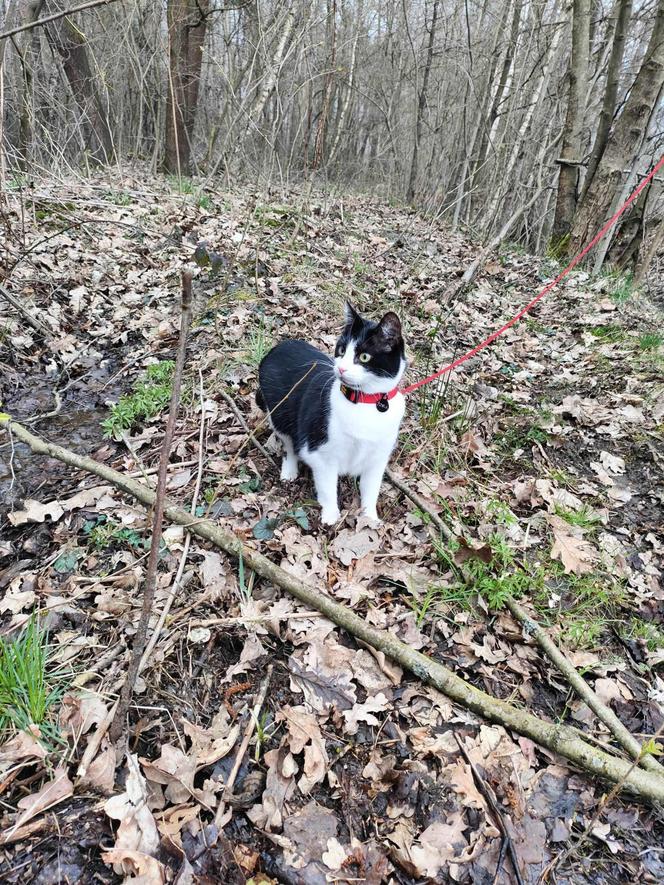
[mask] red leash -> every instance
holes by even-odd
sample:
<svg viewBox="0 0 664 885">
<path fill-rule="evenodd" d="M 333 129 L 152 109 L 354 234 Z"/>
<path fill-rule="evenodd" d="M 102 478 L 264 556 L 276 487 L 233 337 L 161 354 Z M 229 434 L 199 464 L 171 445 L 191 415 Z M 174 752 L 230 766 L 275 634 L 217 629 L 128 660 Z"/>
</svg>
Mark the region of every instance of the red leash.
<svg viewBox="0 0 664 885">
<path fill-rule="evenodd" d="M 408 394 L 452 370 L 484 349 L 518 321 L 528 312 L 564 278 L 588 253 L 614 225 L 619 218 L 645 188 L 664 165 L 664 154 L 651 171 L 637 186 L 625 202 L 606 223 L 590 242 L 577 254 L 563 271 L 540 291 L 538 295 L 505 324 L 472 349 L 443 368 L 427 377 L 402 389 L 402 394 Z"/>
</svg>

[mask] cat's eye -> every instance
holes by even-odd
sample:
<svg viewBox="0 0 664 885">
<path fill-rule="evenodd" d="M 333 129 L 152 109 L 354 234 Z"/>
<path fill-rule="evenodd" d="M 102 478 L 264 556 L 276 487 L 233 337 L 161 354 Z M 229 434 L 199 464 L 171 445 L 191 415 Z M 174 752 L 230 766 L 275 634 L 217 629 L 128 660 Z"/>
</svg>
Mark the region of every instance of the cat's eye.
<svg viewBox="0 0 664 885">
<path fill-rule="evenodd" d="M 361 363 L 365 363 L 365 364 L 369 362 L 371 358 L 369 354 L 365 352 L 361 353 L 360 353 L 358 358 Z"/>
<path fill-rule="evenodd" d="M 346 347 L 343 345 L 339 345 L 337 348 L 337 356 L 342 357 L 344 356 L 346 351 Z"/>
</svg>

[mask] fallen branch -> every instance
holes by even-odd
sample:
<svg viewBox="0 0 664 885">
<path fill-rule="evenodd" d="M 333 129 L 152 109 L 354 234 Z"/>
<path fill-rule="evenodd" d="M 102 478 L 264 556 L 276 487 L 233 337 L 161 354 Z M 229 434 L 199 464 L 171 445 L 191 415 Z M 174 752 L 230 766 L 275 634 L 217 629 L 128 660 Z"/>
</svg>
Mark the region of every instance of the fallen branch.
<svg viewBox="0 0 664 885">
<path fill-rule="evenodd" d="M 266 580 L 279 586 L 302 602 L 318 611 L 360 640 L 383 652 L 391 659 L 462 706 L 483 717 L 528 738 L 565 758 L 586 772 L 617 784 L 624 778 L 625 787 L 643 801 L 664 803 L 664 777 L 636 768 L 630 772 L 631 763 L 590 746 L 579 731 L 569 726 L 547 722 L 530 713 L 491 696 L 465 681 L 446 667 L 412 648 L 392 635 L 369 624 L 346 606 L 338 603 L 307 585 L 254 549 L 246 545 L 234 534 L 208 520 L 192 521 L 191 513 L 166 502 L 165 517 L 235 557 L 242 557 L 245 564 Z M 154 490 L 90 458 L 42 440 L 4 414 L 0 414 L 0 428 L 5 427 L 35 452 L 61 461 L 77 469 L 93 473 L 150 507 L 155 504 L 156 495 Z"/>
<path fill-rule="evenodd" d="M 26 322 L 30 325 L 37 331 L 48 339 L 52 339 L 53 334 L 42 322 L 35 318 L 25 306 L 13 295 L 0 285 L 0 294 L 22 315 Z"/>
<path fill-rule="evenodd" d="M 638 761 L 643 767 L 660 775 L 664 775 L 664 769 L 651 754 L 642 755 L 642 745 L 634 737 L 610 708 L 604 704 L 571 663 L 557 647 L 545 631 L 515 600 L 508 598 L 505 603 L 511 613 L 522 625 L 527 636 L 533 636 L 547 657 L 565 677 L 577 694 L 607 727 L 620 745 L 627 751 L 632 759 Z"/>
<path fill-rule="evenodd" d="M 533 637 L 549 660 L 567 680 L 570 685 L 609 730 L 620 746 L 627 751 L 630 757 L 638 760 L 645 769 L 664 776 L 664 769 L 656 759 L 649 754 L 642 755 L 642 745 L 637 741 L 612 710 L 604 704 L 571 663 L 559 649 L 541 626 L 534 621 L 516 600 L 508 598 L 506 604 L 512 614 L 522 625 L 526 634 Z M 426 502 L 404 483 L 401 479 L 388 469 L 386 474 L 390 482 L 416 504 L 420 510 L 427 513 L 436 527 L 447 540 L 453 540 L 454 534 Z"/>
<path fill-rule="evenodd" d="M 179 405 L 182 376 L 186 354 L 188 333 L 192 315 L 192 276 L 190 272 L 183 272 L 182 279 L 181 324 L 178 350 L 174 373 L 169 413 L 160 454 L 159 469 L 154 504 L 151 543 L 144 587 L 141 613 L 134 640 L 126 679 L 124 683 L 113 722 L 110 729 L 110 738 L 114 743 L 120 738 L 133 695 L 134 685 L 138 675 L 145 650 L 149 622 L 153 609 L 164 512 L 168 462 L 170 455 Z"/>
</svg>

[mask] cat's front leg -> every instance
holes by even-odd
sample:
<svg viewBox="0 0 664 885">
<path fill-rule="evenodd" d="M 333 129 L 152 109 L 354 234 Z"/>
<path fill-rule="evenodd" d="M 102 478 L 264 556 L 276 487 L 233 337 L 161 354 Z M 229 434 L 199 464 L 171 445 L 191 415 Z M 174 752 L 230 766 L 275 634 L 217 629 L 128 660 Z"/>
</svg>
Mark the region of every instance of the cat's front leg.
<svg viewBox="0 0 664 885">
<path fill-rule="evenodd" d="M 376 522 L 380 522 L 377 512 L 377 501 L 383 477 L 388 461 L 382 458 L 374 462 L 364 470 L 360 477 L 360 492 L 362 512 L 366 517 Z"/>
<path fill-rule="evenodd" d="M 338 471 L 329 465 L 321 465 L 313 468 L 314 481 L 317 495 L 317 499 L 322 508 L 321 519 L 323 524 L 330 525 L 335 524 L 340 518 L 340 512 L 338 506 Z"/>
</svg>

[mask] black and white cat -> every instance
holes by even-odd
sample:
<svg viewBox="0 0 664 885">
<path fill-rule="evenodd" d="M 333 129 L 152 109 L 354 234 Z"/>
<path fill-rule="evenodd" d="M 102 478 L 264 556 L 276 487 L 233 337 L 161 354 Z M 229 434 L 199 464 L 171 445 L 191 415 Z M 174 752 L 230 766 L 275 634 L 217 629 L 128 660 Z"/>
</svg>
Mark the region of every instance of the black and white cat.
<svg viewBox="0 0 664 885">
<path fill-rule="evenodd" d="M 298 459 L 311 467 L 324 524 L 334 524 L 340 517 L 338 502 L 338 477 L 344 475 L 359 476 L 362 511 L 371 520 L 378 520 L 376 505 L 383 475 L 396 441 L 405 409 L 405 399 L 398 386 L 406 367 L 401 322 L 395 313 L 388 311 L 378 323 L 365 319 L 348 302 L 345 326 L 337 342 L 334 359 L 302 340 L 287 340 L 274 347 L 261 362 L 259 369 L 259 390 L 256 397 L 259 407 L 269 412 L 271 424 L 285 448 L 281 472 L 281 480 L 294 480 L 298 474 Z"/>
</svg>

